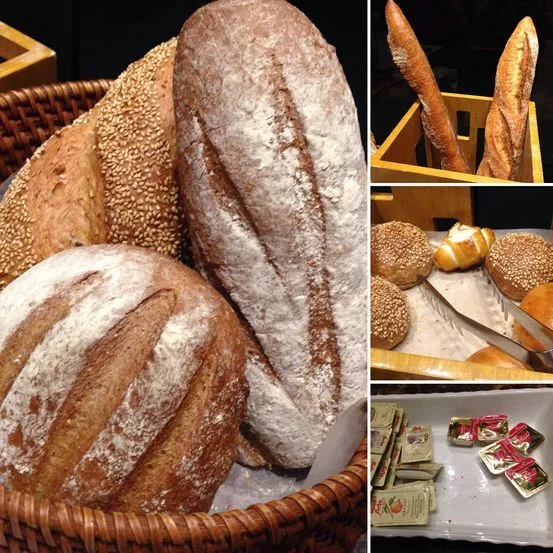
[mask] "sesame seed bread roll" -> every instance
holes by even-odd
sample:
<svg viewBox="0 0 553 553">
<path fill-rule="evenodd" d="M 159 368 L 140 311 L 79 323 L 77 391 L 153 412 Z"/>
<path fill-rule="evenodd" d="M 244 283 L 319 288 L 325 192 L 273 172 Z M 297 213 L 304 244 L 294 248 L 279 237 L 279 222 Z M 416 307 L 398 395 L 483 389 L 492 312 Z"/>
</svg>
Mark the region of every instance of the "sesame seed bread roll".
<svg viewBox="0 0 553 553">
<path fill-rule="evenodd" d="M 521 300 L 532 288 L 553 281 L 553 244 L 538 235 L 523 232 L 519 233 L 509 233 L 496 240 L 491 246 L 485 262 L 490 275 L 500 290 L 509 297 L 515 300 Z"/>
<path fill-rule="evenodd" d="M 371 313 L 371 347 L 389 350 L 398 345 L 407 335 L 410 324 L 410 314 L 406 296 L 396 285 L 378 276 L 371 276 L 370 291 Z"/>
<path fill-rule="evenodd" d="M 433 252 L 426 234 L 418 227 L 410 223 L 394 221 L 372 226 L 370 234 L 371 268 L 371 274 L 382 277 L 396 285 L 402 290 L 415 286 L 421 277 L 425 277 L 431 272 L 433 265 Z"/>
<path fill-rule="evenodd" d="M 495 83 L 494 97 L 486 120 L 484 154 L 476 174 L 506 180 L 517 180 L 525 137 L 529 103 L 534 79 L 539 47 L 537 35 L 532 19 L 526 16 L 519 23 L 507 43 L 498 64 Z"/>
<path fill-rule="evenodd" d="M 388 28 L 388 42 L 394 62 L 410 86 L 418 96 L 421 103 L 421 116 L 424 132 L 441 156 L 441 169 L 466 173 L 471 172 L 465 157 L 460 147 L 446 107 L 428 60 L 412 28 L 398 5 L 392 0 L 388 0 L 385 9 L 385 15 Z"/>
<path fill-rule="evenodd" d="M 0 205 L 0 289 L 33 265 L 55 253 L 74 246 L 108 243 L 122 243 L 148 247 L 175 257 L 180 256 L 183 239 L 176 181 L 176 157 L 175 128 L 172 97 L 172 68 L 176 38 L 155 48 L 143 58 L 130 66 L 112 85 L 104 97 L 94 108 L 54 135 L 39 148 L 16 175 Z"/>
<path fill-rule="evenodd" d="M 249 331 L 249 352 L 247 369 L 250 391 L 245 431 L 267 460 L 284 467 L 299 468 L 311 465 L 318 447 L 339 412 L 366 394 L 367 354 L 366 299 L 366 222 L 367 170 L 354 101 L 335 52 L 309 20 L 297 9 L 284 0 L 219 0 L 202 7 L 182 26 L 175 57 L 174 86 L 179 162 L 181 194 L 191 236 L 196 267 L 229 298 Z M 253 464 L 257 461 L 241 449 L 242 461 Z"/>
<path fill-rule="evenodd" d="M 36 265 L 0 292 L 0 443 L 0 480 L 7 488 L 54 500 L 114 511 L 208 511 L 217 488 L 226 477 L 235 457 L 240 423 L 245 414 L 247 390 L 244 369 L 246 351 L 244 334 L 233 310 L 207 282 L 182 264 L 152 250 L 130 246 L 104 245 L 69 249 Z"/>
</svg>

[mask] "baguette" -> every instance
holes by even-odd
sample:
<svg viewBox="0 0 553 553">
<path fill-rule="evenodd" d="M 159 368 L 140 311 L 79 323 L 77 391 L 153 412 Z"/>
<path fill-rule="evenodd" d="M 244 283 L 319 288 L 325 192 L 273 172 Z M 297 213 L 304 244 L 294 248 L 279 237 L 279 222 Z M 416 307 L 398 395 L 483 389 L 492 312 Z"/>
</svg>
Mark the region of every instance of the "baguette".
<svg viewBox="0 0 553 553">
<path fill-rule="evenodd" d="M 460 147 L 446 107 L 430 65 L 409 23 L 394 0 L 388 0 L 385 9 L 385 14 L 388 27 L 388 42 L 394 62 L 403 76 L 418 96 L 421 103 L 421 116 L 424 132 L 441 156 L 441 168 L 445 170 L 470 173 L 470 168 Z"/>
<path fill-rule="evenodd" d="M 529 102 L 533 84 L 539 48 L 537 34 L 531 18 L 526 16 L 518 25 L 508 41 L 497 67 L 494 96 L 486 121 L 484 155 L 476 174 L 506 180 L 515 180 L 518 176 L 522 151 L 525 137 Z"/>
<path fill-rule="evenodd" d="M 33 265 L 55 253 L 74 246 L 108 243 L 123 243 L 148 247 L 174 257 L 179 257 L 184 240 L 178 201 L 178 188 L 176 182 L 176 151 L 172 88 L 173 61 L 176 38 L 155 48 L 143 58 L 129 67 L 112 85 L 102 100 L 91 110 L 53 136 L 37 150 L 16 175 L 0 205 L 0 289 Z"/>
<path fill-rule="evenodd" d="M 183 25 L 176 48 L 174 90 L 180 175 L 182 200 L 188 220 L 196 266 L 233 304 L 249 334 L 247 372 L 250 389 L 245 434 L 252 439 L 265 460 L 290 468 L 308 467 L 313 461 L 317 449 L 338 413 L 366 393 L 366 283 L 366 164 L 354 101 L 334 50 L 301 12 L 284 0 L 218 0 L 201 8 Z M 242 461 L 254 464 L 252 456 L 243 455 Z"/>
</svg>

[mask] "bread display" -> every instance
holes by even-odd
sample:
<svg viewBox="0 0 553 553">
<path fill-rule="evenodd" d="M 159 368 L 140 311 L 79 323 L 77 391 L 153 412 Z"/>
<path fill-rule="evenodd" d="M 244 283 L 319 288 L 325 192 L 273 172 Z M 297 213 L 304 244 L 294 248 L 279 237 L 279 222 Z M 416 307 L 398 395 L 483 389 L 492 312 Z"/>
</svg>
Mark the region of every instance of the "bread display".
<svg viewBox="0 0 553 553">
<path fill-rule="evenodd" d="M 399 344 L 406 337 L 410 324 L 410 314 L 406 296 L 397 286 L 378 276 L 371 276 L 370 288 L 371 324 L 371 346 L 388 350 Z"/>
<path fill-rule="evenodd" d="M 456 223 L 450 230 L 447 236 L 434 252 L 434 260 L 437 267 L 444 271 L 452 271 L 458 269 L 467 269 L 482 262 L 485 258 L 491 245 L 495 239 L 495 235 L 492 229 L 464 225 L 460 223 Z"/>
<path fill-rule="evenodd" d="M 71 249 L 44 260 L 9 285 L 0 293 L 0 414 L 0 479 L 9 488 L 47 498 L 115 511 L 209 511 L 215 490 L 226 477 L 235 457 L 239 425 L 244 416 L 247 391 L 244 371 L 246 338 L 232 309 L 216 291 L 191 270 L 161 254 L 138 247 L 106 245 Z"/>
<path fill-rule="evenodd" d="M 338 413 L 366 393 L 366 165 L 354 101 L 335 52 L 309 20 L 289 3 L 281 0 L 221 0 L 202 7 L 182 27 L 175 56 L 174 87 L 181 195 L 189 226 L 196 268 L 231 301 L 249 334 L 247 370 L 250 390 L 245 431 L 265 460 L 292 469 L 311 465 L 317 448 Z M 254 464 L 260 458 L 244 455 L 241 460 Z"/>
<path fill-rule="evenodd" d="M 553 282 L 549 282 L 538 286 L 529 291 L 524 297 L 520 305 L 522 309 L 551 330 L 550 334 L 553 340 Z M 547 348 L 539 341 L 527 332 L 525 328 L 515 321 L 513 329 L 516 339 L 526 348 L 533 351 L 543 351 Z"/>
<path fill-rule="evenodd" d="M 419 228 L 412 224 L 396 221 L 376 225 L 371 228 L 370 250 L 371 254 L 371 274 L 385 278 L 402 289 L 407 289 L 417 284 L 419 278 L 428 276 L 433 266 L 433 252 L 426 234 Z"/>
<path fill-rule="evenodd" d="M 534 370 L 533 368 L 513 357 L 504 351 L 494 346 L 487 346 L 472 354 L 467 360 L 469 362 L 484 364 L 510 369 Z"/>
<path fill-rule="evenodd" d="M 171 86 L 176 38 L 155 48 L 143 58 L 130 66 L 112 85 L 103 99 L 91 110 L 52 137 L 38 149 L 17 174 L 0 205 L 0 289 L 27 269 L 51 255 L 74 246 L 108 243 L 124 243 L 148 247 L 175 257 L 180 256 L 183 239 L 176 181 L 175 127 Z"/>
<path fill-rule="evenodd" d="M 388 0 L 386 4 L 385 15 L 388 28 L 388 42 L 394 62 L 403 76 L 418 96 L 421 104 L 421 116 L 424 132 L 441 157 L 441 168 L 445 170 L 470 173 L 470 168 L 461 149 L 447 110 L 428 60 L 411 27 L 400 8 L 393 0 Z"/>
<path fill-rule="evenodd" d="M 504 235 L 492 244 L 485 262 L 488 270 L 495 283 L 504 294 L 515 300 L 521 300 L 532 288 L 553 281 L 553 245 L 540 236 L 524 232 L 517 232 Z"/>
<path fill-rule="evenodd" d="M 528 109 L 534 78 L 539 48 L 537 34 L 531 18 L 526 16 L 518 25 L 508 41 L 497 67 L 494 96 L 486 122 L 485 135 L 484 155 L 476 174 L 507 180 L 517 179 L 526 132 Z"/>
</svg>

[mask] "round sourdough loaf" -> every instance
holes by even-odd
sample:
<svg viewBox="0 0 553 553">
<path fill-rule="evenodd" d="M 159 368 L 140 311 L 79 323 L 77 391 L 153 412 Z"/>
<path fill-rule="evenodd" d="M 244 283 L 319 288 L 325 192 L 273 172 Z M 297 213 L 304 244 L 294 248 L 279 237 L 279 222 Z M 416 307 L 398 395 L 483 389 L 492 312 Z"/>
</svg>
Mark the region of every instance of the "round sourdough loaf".
<svg viewBox="0 0 553 553">
<path fill-rule="evenodd" d="M 181 195 L 192 238 L 194 259 L 201 272 L 230 299 L 249 330 L 248 378 L 250 386 L 246 432 L 266 460 L 287 467 L 309 467 L 330 425 L 340 411 L 366 393 L 367 353 L 366 196 L 366 167 L 355 104 L 333 47 L 329 46 L 314 25 L 297 9 L 284 0 L 221 0 L 204 5 L 183 26 L 177 43 L 173 85 L 177 131 Z M 242 456 L 244 463 L 260 462 L 260 458 Z"/>
<path fill-rule="evenodd" d="M 230 469 L 235 457 L 239 425 L 245 414 L 247 387 L 244 374 L 245 338 L 237 317 L 222 297 L 195 272 L 161 254 L 132 246 L 94 246 L 70 249 L 41 262 L 6 287 L 0 295 L 0 481 L 12 489 L 58 500 L 109 510 L 134 511 L 208 511 L 214 494 Z"/>
</svg>

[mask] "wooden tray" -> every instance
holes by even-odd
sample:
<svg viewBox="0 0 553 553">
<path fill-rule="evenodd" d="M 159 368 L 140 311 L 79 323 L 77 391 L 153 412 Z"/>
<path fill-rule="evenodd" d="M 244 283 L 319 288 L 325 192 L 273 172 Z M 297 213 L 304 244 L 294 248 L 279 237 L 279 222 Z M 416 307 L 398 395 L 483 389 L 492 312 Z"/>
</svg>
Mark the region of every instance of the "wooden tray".
<svg viewBox="0 0 553 553">
<path fill-rule="evenodd" d="M 371 159 L 371 182 L 415 182 L 428 183 L 432 182 L 473 183 L 498 183 L 513 182 L 470 174 L 440 170 L 440 157 L 423 132 L 421 120 L 420 102 L 416 101 Z M 477 155 L 478 129 L 484 129 L 492 98 L 488 97 L 465 95 L 449 93 L 442 93 L 447 108 L 456 132 L 457 132 L 458 113 L 468 113 L 469 121 L 469 136 L 458 135 L 459 142 L 472 171 L 476 172 Z M 535 103 L 530 101 L 527 128 L 518 182 L 539 183 L 544 182 Z M 420 141 L 424 141 L 424 150 L 428 166 L 418 165 L 416 150 Z"/>
</svg>

